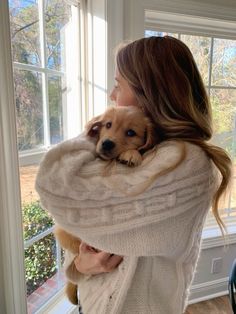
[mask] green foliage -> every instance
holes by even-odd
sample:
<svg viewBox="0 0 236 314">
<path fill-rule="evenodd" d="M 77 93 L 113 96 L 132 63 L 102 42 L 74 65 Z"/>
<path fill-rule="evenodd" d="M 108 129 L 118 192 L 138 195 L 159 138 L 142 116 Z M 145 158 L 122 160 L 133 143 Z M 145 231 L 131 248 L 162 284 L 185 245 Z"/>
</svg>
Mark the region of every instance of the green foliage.
<svg viewBox="0 0 236 314">
<path fill-rule="evenodd" d="M 42 232 L 53 226 L 53 222 L 52 218 L 48 215 L 48 213 L 41 208 L 39 201 L 34 201 L 34 202 L 26 204 L 23 205 L 23 217 L 24 235 L 24 239 L 25 241 Z"/>
<path fill-rule="evenodd" d="M 55 239 L 53 234 L 50 234 L 36 242 L 25 250 L 25 270 L 27 289 L 27 295 L 29 295 L 46 281 L 46 280 L 54 275 L 56 271 L 56 246 Z M 39 200 L 31 203 L 23 205 L 23 215 L 24 237 L 25 241 L 30 239 L 35 236 L 53 226 L 53 221 L 51 217 L 40 207 Z"/>
</svg>

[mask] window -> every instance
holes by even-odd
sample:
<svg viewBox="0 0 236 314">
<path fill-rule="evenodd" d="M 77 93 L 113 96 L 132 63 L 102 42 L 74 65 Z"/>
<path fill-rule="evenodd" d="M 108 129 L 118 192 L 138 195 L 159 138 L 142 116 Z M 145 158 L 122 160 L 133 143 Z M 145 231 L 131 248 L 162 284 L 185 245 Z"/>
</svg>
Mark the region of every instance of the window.
<svg viewBox="0 0 236 314">
<path fill-rule="evenodd" d="M 227 33 L 226 26 L 231 27 L 224 22 L 221 29 L 220 22 L 197 18 L 174 14 L 146 11 L 146 25 L 145 36 L 162 36 L 166 34 L 180 39 L 189 47 L 193 54 L 203 78 L 204 83 L 209 95 L 213 111 L 213 123 L 214 133 L 212 142 L 224 148 L 230 154 L 235 166 L 236 150 L 236 40 L 235 35 Z M 227 226 L 229 233 L 235 233 L 236 217 L 236 192 L 233 186 L 230 192 L 226 199 L 221 201 L 220 206 L 220 214 Z M 216 220 L 210 211 L 204 230 L 204 237 L 210 237 L 220 235 L 220 231 L 216 226 Z M 235 181 L 236 177 L 234 172 L 233 180 Z M 217 25 L 214 30 L 214 25 Z"/>
<path fill-rule="evenodd" d="M 79 30 L 79 18 L 78 9 L 69 5 L 64 1 L 52 0 L 25 0 L 19 1 L 13 0 L 9 0 L 11 29 L 12 51 L 14 66 L 14 73 L 16 106 L 18 141 L 18 146 L 21 157 L 27 155 L 30 151 L 35 153 L 61 141 L 62 140 L 75 135 L 81 130 L 81 113 L 78 111 L 79 105 L 73 105 L 70 99 L 75 99 L 79 100 L 80 92 L 78 80 L 79 66 L 79 49 L 78 45 L 79 37 L 79 31 L 75 31 L 77 26 Z M 68 124 L 68 115 L 70 119 L 72 110 L 74 114 L 74 118 Z M 73 82 L 77 82 L 77 87 Z"/>
<path fill-rule="evenodd" d="M 49 147 L 78 134 L 82 128 L 81 104 L 80 55 L 80 7 L 70 5 L 66 1 L 56 0 L 9 0 L 13 70 L 15 93 L 17 140 L 20 164 L 20 175 L 25 257 L 25 275 L 27 291 L 27 302 L 29 314 L 35 312 L 63 287 L 64 277 L 60 271 L 63 259 L 63 254 L 52 233 L 53 229 L 53 220 L 41 207 L 36 193 L 34 189 L 34 183 L 39 161 Z"/>
<path fill-rule="evenodd" d="M 0 91 L 0 175 L 0 277 L 3 281 L 3 288 L 0 292 L 2 311 L 8 313 L 27 313 L 26 295 L 28 292 L 28 313 L 43 313 L 63 311 L 67 312 L 71 310 L 71 305 L 65 301 L 63 289 L 63 276 L 60 271 L 63 255 L 52 235 L 53 220 L 41 210 L 34 188 L 34 180 L 39 162 L 50 146 L 68 138 L 76 136 L 84 127 L 85 122 L 94 115 L 103 112 L 107 105 L 107 43 L 106 0 L 10 0 L 1 2 L 0 17 Z M 24 275 L 24 263 L 26 271 L 26 279 Z M 27 283 L 27 291 L 25 291 L 25 279 Z M 24 232 L 24 248 L 23 245 L 23 230 Z M 13 60 L 11 58 L 11 47 Z"/>
</svg>

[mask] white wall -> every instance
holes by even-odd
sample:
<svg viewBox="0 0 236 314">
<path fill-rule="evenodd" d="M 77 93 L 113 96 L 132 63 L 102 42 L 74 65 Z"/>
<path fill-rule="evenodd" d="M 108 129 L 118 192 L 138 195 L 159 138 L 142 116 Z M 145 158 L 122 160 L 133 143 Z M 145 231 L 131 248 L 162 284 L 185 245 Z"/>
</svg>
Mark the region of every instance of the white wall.
<svg viewBox="0 0 236 314">
<path fill-rule="evenodd" d="M 190 303 L 198 301 L 203 300 L 222 295 L 228 293 L 228 278 L 231 267 L 233 261 L 236 257 L 236 244 L 230 244 L 227 248 L 223 246 L 215 247 L 202 250 L 198 264 L 194 280 L 192 285 L 190 297 Z M 218 258 L 222 257 L 222 269 L 219 273 L 213 274 L 211 273 L 212 263 L 212 259 Z"/>
</svg>

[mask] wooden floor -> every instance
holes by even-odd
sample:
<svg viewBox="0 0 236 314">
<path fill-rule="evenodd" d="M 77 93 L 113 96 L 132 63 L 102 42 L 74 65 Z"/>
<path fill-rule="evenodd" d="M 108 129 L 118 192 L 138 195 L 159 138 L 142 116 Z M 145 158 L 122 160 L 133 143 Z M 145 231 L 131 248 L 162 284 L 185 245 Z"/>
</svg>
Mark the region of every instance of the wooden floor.
<svg viewBox="0 0 236 314">
<path fill-rule="evenodd" d="M 188 306 L 184 314 L 233 314 L 230 304 L 228 296 L 223 296 L 214 299 L 194 304 Z"/>
</svg>

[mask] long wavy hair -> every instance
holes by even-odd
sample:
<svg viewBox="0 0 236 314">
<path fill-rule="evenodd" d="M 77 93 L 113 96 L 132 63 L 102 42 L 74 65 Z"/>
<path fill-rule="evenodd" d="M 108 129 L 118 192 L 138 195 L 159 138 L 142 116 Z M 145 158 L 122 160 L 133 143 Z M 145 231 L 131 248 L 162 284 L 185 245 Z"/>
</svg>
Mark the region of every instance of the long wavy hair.
<svg viewBox="0 0 236 314">
<path fill-rule="evenodd" d="M 208 142 L 212 136 L 212 119 L 211 106 L 202 79 L 190 50 L 184 43 L 177 39 L 169 36 L 163 37 L 155 37 L 143 38 L 122 46 L 118 50 L 116 56 L 116 63 L 117 69 L 122 77 L 127 80 L 137 99 L 139 105 L 152 120 L 156 128 L 159 138 L 159 142 L 167 140 L 174 140 L 190 142 L 200 146 L 214 163 L 222 174 L 222 181 L 214 197 L 212 205 L 212 210 L 218 224 L 223 234 L 226 229 L 225 225 L 221 219 L 218 210 L 220 197 L 226 190 L 230 182 L 232 165 L 231 160 L 227 153 L 221 148 L 213 145 Z"/>
</svg>

